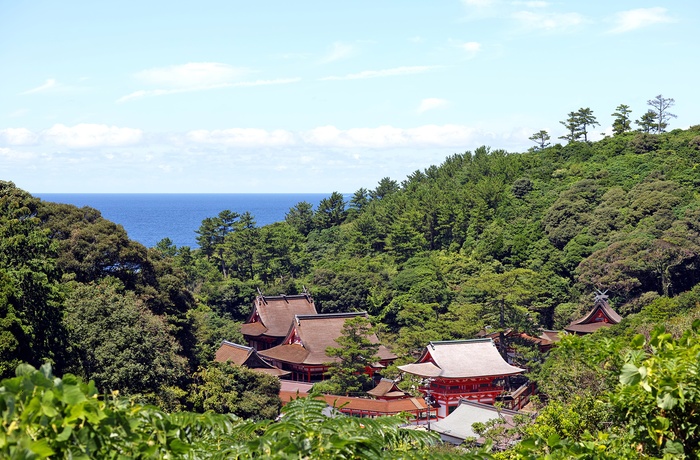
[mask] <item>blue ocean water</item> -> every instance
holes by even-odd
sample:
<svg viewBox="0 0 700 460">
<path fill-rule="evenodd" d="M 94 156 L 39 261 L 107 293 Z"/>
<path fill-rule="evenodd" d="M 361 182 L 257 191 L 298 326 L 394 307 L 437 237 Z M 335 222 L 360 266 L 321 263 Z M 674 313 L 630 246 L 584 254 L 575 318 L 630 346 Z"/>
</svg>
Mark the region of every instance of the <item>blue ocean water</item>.
<svg viewBox="0 0 700 460">
<path fill-rule="evenodd" d="M 151 247 L 164 238 L 170 238 L 177 247 L 184 246 L 197 247 L 195 231 L 199 228 L 203 219 L 216 216 L 223 210 L 230 210 L 238 213 L 249 212 L 254 216 L 257 226 L 261 226 L 284 220 L 285 214 L 300 201 L 307 201 L 316 208 L 321 200 L 331 194 L 175 194 L 84 194 L 40 193 L 33 195 L 45 201 L 70 204 L 80 207 L 88 206 L 99 210 L 104 218 L 123 226 L 131 239 Z"/>
</svg>

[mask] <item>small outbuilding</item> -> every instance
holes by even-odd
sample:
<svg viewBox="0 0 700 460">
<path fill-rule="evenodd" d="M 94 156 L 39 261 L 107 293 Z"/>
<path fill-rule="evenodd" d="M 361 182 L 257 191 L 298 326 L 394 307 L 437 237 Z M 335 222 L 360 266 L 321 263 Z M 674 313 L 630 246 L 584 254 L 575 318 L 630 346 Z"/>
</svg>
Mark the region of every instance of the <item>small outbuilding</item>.
<svg viewBox="0 0 700 460">
<path fill-rule="evenodd" d="M 605 292 L 598 291 L 595 296 L 593 308 L 585 315 L 581 318 L 569 324 L 565 329 L 565 331 L 576 334 L 583 335 L 592 333 L 603 327 L 609 327 L 621 321 L 621 316 L 609 305 L 608 298 Z"/>
<path fill-rule="evenodd" d="M 499 420 L 499 425 L 503 425 L 506 427 L 515 427 L 513 417 L 520 412 L 504 409 L 499 409 L 491 405 L 479 403 L 472 401 L 462 399 L 452 413 L 442 420 L 433 423 L 431 429 L 440 434 L 441 439 L 446 442 L 456 445 L 461 445 L 466 439 L 473 439 L 479 445 L 484 443 L 484 439 L 479 436 L 473 429 L 473 423 L 485 423 L 495 420 Z"/>
</svg>

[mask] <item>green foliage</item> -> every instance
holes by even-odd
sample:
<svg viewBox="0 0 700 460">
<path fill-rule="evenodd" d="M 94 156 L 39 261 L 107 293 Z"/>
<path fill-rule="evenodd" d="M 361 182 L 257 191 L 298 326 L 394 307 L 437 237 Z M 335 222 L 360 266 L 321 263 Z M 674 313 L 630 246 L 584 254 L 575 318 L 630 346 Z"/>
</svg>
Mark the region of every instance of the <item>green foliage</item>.
<svg viewBox="0 0 700 460">
<path fill-rule="evenodd" d="M 46 364 L 38 370 L 26 364 L 17 367 L 17 377 L 3 380 L 0 389 L 0 411 L 3 429 L 0 433 L 0 456 L 9 459 L 32 459 L 55 458 L 77 459 L 174 458 L 210 458 L 234 443 L 246 441 L 247 437 L 243 422 L 230 415 L 179 413 L 170 415 L 152 406 L 144 406 L 134 401 L 118 397 L 115 393 L 110 396 L 101 397 L 93 382 L 86 383 L 68 373 L 62 378 L 53 377 L 50 365 Z"/>
<path fill-rule="evenodd" d="M 617 408 L 625 418 L 630 435 L 644 446 L 644 452 L 652 455 L 671 454 L 683 454 L 690 458 L 700 452 L 700 336 L 700 321 L 695 321 L 691 329 L 676 340 L 662 328 L 656 328 L 647 342 L 643 336 L 637 336 L 633 342 L 639 352 L 630 355 L 620 374 L 621 389 L 613 400 Z"/>
<path fill-rule="evenodd" d="M 278 415 L 281 404 L 279 397 L 280 382 L 278 378 L 239 366 L 227 363 L 218 363 L 214 362 L 201 369 L 194 376 L 195 380 L 188 398 L 196 411 L 211 411 L 222 414 L 229 413 L 234 414 L 242 418 L 256 420 L 272 420 Z"/>
<path fill-rule="evenodd" d="M 622 134 L 631 130 L 631 123 L 629 115 L 631 111 L 630 107 L 624 104 L 620 104 L 620 105 L 616 107 L 616 112 L 610 115 L 614 117 L 613 125 L 612 126 L 614 135 L 618 135 Z"/>
<path fill-rule="evenodd" d="M 457 455 L 431 450 L 438 437 L 433 433 L 402 428 L 406 420 L 398 416 L 370 419 L 325 416 L 321 413 L 326 407 L 325 402 L 311 398 L 294 400 L 284 407 L 281 421 L 247 422 L 228 414 L 178 412 L 170 414 L 115 395 L 101 397 L 92 383 L 86 383 L 69 374 L 61 378 L 54 377 L 48 364 L 37 370 L 26 364 L 17 368 L 17 377 L 3 380 L 0 389 L 0 411 L 3 429 L 0 433 L 0 457 L 11 459 L 35 459 L 52 458 L 157 459 L 161 458 L 186 459 L 246 459 L 259 458 L 278 459 L 301 458 L 328 459 L 444 459 L 459 458 L 470 460 L 491 458 L 485 451 Z"/>
<path fill-rule="evenodd" d="M 148 259 L 146 247 L 129 239 L 123 227 L 103 218 L 99 211 L 88 207 L 80 208 L 68 204 L 43 203 L 37 212 L 53 241 L 57 241 L 59 248 L 57 266 L 63 275 L 81 282 L 91 282 L 109 276 L 118 278 L 132 290 L 153 272 Z"/>
<path fill-rule="evenodd" d="M 336 339 L 337 347 L 329 347 L 325 350 L 327 355 L 337 359 L 329 364 L 327 381 L 322 382 L 321 388 L 326 387 L 325 391 L 335 394 L 359 394 L 370 390 L 373 385 L 372 379 L 365 371 L 380 360 L 377 354 L 379 344 L 370 340 L 375 331 L 368 319 L 363 316 L 357 316 L 346 320 L 343 326 L 341 336 Z"/>
<path fill-rule="evenodd" d="M 533 148 L 536 150 L 540 150 L 550 146 L 549 139 L 550 141 L 550 137 L 547 131 L 541 130 L 529 137 L 529 139 L 537 144 L 537 146 Z"/>
<path fill-rule="evenodd" d="M 610 391 L 615 387 L 619 373 L 623 363 L 623 358 L 621 351 L 623 342 L 619 339 L 598 339 L 595 335 L 577 336 L 568 334 L 563 336 L 555 348 L 550 351 L 548 358 L 542 366 L 537 375 L 530 375 L 537 383 L 540 390 L 551 400 L 563 403 L 569 403 L 573 398 L 594 399 Z"/>
<path fill-rule="evenodd" d="M 338 192 L 333 192 L 330 197 L 321 200 L 313 217 L 314 228 L 321 230 L 330 228 L 342 224 L 345 220 L 347 216 L 347 212 L 345 208 L 346 204 L 343 195 Z"/>
<path fill-rule="evenodd" d="M 125 290 L 119 282 L 113 279 L 105 279 L 95 283 L 88 284 L 72 283 L 66 297 L 64 322 L 67 330 L 73 360 L 71 370 L 89 380 L 93 380 L 100 391 L 118 390 L 125 394 L 143 394 L 158 393 L 162 387 L 177 384 L 185 372 L 185 360 L 178 354 L 179 348 L 163 319 L 152 314 L 133 293 Z"/>
<path fill-rule="evenodd" d="M 60 319 L 60 295 L 57 281 L 58 273 L 56 269 L 57 245 L 51 241 L 48 231 L 42 227 L 38 217 L 39 201 L 16 187 L 10 182 L 0 181 L 0 377 L 9 376 L 20 362 L 40 363 L 45 359 L 52 359 L 63 366 L 63 352 L 64 332 Z"/>
<path fill-rule="evenodd" d="M 303 201 L 298 203 L 293 207 L 289 211 L 285 216 L 285 221 L 300 233 L 305 236 L 309 234 L 313 228 L 313 204 Z"/>
</svg>

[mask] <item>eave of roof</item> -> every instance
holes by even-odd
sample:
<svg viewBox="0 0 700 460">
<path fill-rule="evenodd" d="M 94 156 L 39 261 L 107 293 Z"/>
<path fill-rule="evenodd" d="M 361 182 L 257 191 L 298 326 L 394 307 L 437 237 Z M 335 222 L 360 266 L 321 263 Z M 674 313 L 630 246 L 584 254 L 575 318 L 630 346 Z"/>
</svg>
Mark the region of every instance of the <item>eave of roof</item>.
<svg viewBox="0 0 700 460">
<path fill-rule="evenodd" d="M 246 323 L 241 325 L 241 332 L 244 336 L 255 337 L 259 337 L 265 335 L 268 329 L 262 323 L 258 322 L 252 323 Z"/>
<path fill-rule="evenodd" d="M 303 346 L 296 344 L 287 344 L 285 345 L 281 345 L 265 350 L 260 351 L 259 354 L 267 358 L 279 361 L 298 364 L 310 364 L 306 362 L 309 352 Z M 317 364 L 323 364 L 322 362 Z"/>
<path fill-rule="evenodd" d="M 610 306 L 607 302 L 602 301 L 594 304 L 594 307 L 585 315 L 581 318 L 577 320 L 572 322 L 568 327 L 579 325 L 595 323 L 594 319 L 598 310 L 601 310 L 603 314 L 607 317 L 611 324 L 615 324 L 619 323 L 622 319 L 620 315 L 614 310 Z"/>
<path fill-rule="evenodd" d="M 267 336 L 277 338 L 284 338 L 287 334 L 295 315 L 316 315 L 317 313 L 313 299 L 307 294 L 302 294 L 298 295 L 262 296 L 256 297 L 253 310 L 245 324 L 256 324 L 250 322 L 256 313 L 266 328 L 265 332 L 255 334 L 258 330 L 251 330 L 249 336 L 256 336 L 264 334 Z"/>
<path fill-rule="evenodd" d="M 493 406 L 464 400 L 460 400 L 460 403 L 455 410 L 444 419 L 438 421 L 432 424 L 432 429 L 437 432 L 444 435 L 463 440 L 469 437 L 480 438 L 472 429 L 473 423 L 478 422 L 484 423 L 496 419 L 501 419 L 503 423 L 513 426 L 513 418 L 518 412 L 502 409 L 498 409 Z"/>
<path fill-rule="evenodd" d="M 599 329 L 612 326 L 612 323 L 602 322 L 596 322 L 581 324 L 572 324 L 566 327 L 565 331 L 569 332 L 580 333 L 591 333 L 596 331 Z"/>
<path fill-rule="evenodd" d="M 432 378 L 473 378 L 491 376 L 501 376 L 519 374 L 526 370 L 508 364 L 499 353 L 491 339 L 472 339 L 474 340 L 450 341 L 430 342 L 419 359 L 416 363 L 398 367 L 403 371 L 423 377 Z"/>
<path fill-rule="evenodd" d="M 325 351 L 329 347 L 338 347 L 336 339 L 341 336 L 343 324 L 348 319 L 360 316 L 367 316 L 367 312 L 353 312 L 349 313 L 322 314 L 318 315 L 295 315 L 293 323 L 285 339 L 283 344 L 260 352 L 263 356 L 288 363 L 318 366 L 339 360 L 337 358 L 328 356 Z M 397 357 L 380 343 L 377 353 L 381 361 L 389 361 Z M 375 334 L 368 338 L 374 343 L 379 343 Z M 293 337 L 297 337 L 301 345 L 296 343 L 290 344 Z M 378 363 L 374 363 L 375 367 L 379 368 L 384 367 Z"/>
</svg>

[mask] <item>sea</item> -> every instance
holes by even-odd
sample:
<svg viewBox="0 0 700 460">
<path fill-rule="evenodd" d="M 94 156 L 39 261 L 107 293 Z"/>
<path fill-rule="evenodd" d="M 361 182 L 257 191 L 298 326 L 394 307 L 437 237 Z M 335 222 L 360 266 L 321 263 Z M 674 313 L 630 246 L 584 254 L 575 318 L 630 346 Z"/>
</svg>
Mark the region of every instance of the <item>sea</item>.
<svg viewBox="0 0 700 460">
<path fill-rule="evenodd" d="M 257 226 L 262 226 L 283 220 L 290 209 L 300 202 L 305 201 L 310 203 L 316 208 L 321 200 L 330 196 L 330 193 L 246 194 L 85 194 L 63 193 L 34 193 L 33 195 L 45 201 L 70 204 L 80 207 L 88 206 L 99 210 L 104 218 L 120 225 L 127 231 L 129 238 L 149 247 L 155 246 L 158 242 L 167 237 L 178 247 L 186 246 L 197 248 L 196 233 L 205 217 L 216 217 L 222 210 L 229 210 L 241 214 L 247 211 L 253 215 Z"/>
</svg>

